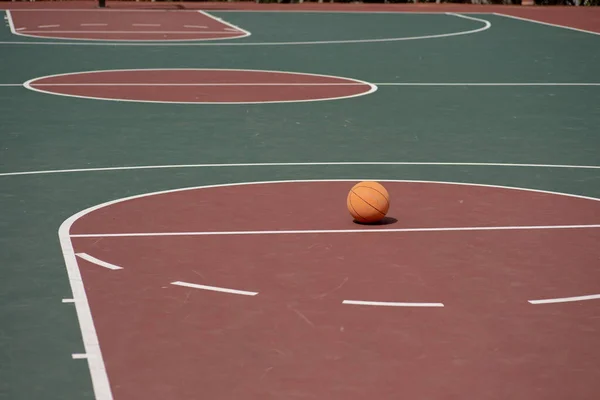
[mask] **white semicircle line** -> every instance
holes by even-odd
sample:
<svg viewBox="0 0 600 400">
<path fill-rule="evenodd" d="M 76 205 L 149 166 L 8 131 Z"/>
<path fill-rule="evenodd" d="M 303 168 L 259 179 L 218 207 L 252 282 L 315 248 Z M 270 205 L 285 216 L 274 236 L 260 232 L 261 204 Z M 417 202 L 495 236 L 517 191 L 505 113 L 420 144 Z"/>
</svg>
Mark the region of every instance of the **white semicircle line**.
<svg viewBox="0 0 600 400">
<path fill-rule="evenodd" d="M 534 300 L 527 301 L 532 304 L 543 304 L 560 303 L 569 302 L 584 301 L 589 300 L 600 299 L 600 294 L 596 294 L 592 295 L 588 295 L 571 297 L 561 298 L 546 299 Z"/>
<path fill-rule="evenodd" d="M 252 292 L 226 288 L 211 286 L 197 284 L 179 281 L 171 282 L 172 285 L 174 285 L 193 288 L 213 291 L 222 292 L 233 294 L 245 295 L 250 296 L 254 296 L 258 294 L 258 292 Z"/>
</svg>

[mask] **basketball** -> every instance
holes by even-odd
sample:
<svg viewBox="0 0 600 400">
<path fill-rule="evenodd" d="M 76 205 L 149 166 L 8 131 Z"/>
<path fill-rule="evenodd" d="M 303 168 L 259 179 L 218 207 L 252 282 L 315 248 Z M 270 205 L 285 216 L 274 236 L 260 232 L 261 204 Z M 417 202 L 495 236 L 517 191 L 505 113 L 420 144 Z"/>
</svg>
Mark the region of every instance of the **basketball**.
<svg viewBox="0 0 600 400">
<path fill-rule="evenodd" d="M 347 197 L 347 206 L 348 210 L 356 222 L 365 223 L 373 223 L 382 220 L 386 215 L 389 209 L 390 203 L 389 193 L 380 183 L 371 181 L 363 181 L 353 186 L 350 190 Z"/>
</svg>

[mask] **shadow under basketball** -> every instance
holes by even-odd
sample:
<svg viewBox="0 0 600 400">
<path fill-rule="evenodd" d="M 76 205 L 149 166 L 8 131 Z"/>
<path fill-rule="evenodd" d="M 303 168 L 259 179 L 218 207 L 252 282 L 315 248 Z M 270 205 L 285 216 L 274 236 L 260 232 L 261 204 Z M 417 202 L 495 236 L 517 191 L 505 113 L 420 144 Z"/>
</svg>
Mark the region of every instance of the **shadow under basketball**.
<svg viewBox="0 0 600 400">
<path fill-rule="evenodd" d="M 399 221 L 395 218 L 386 216 L 382 219 L 378 221 L 374 222 L 363 222 L 355 220 L 353 222 L 359 225 L 375 225 L 373 226 L 389 225 L 397 223 Z"/>
</svg>

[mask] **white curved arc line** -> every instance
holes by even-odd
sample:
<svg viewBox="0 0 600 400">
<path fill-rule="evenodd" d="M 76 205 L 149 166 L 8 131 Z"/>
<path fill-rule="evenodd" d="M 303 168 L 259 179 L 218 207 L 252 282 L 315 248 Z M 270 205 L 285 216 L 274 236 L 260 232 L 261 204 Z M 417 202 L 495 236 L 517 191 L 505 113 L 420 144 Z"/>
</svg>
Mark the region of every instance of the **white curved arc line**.
<svg viewBox="0 0 600 400">
<path fill-rule="evenodd" d="M 591 300 L 600 299 L 600 294 L 596 294 L 594 295 L 588 295 L 571 297 L 561 298 L 542 299 L 538 300 L 529 300 L 528 302 L 532 304 L 549 304 L 569 302 L 573 302 Z"/>
<path fill-rule="evenodd" d="M 0 173 L 0 177 L 31 175 L 69 173 L 119 171 L 161 169 L 210 168 L 268 167 L 321 166 L 420 166 L 464 166 L 487 167 L 506 167 L 529 168 L 554 168 L 577 169 L 600 169 L 600 166 L 582 165 L 538 164 L 500 163 L 472 163 L 450 162 L 366 162 L 293 162 L 271 163 L 232 163 L 210 164 L 184 164 L 162 165 L 128 166 L 130 167 L 107 167 L 53 170 L 21 171 L 15 172 L 6 172 Z"/>
<path fill-rule="evenodd" d="M 371 83 L 357 79 L 330 75 L 311 73 L 286 71 L 268 70 L 235 69 L 215 68 L 148 68 L 146 69 L 122 69 L 106 70 L 84 71 L 56 74 L 38 77 L 29 80 L 23 83 L 24 87 L 30 90 L 42 93 L 67 97 L 122 102 L 173 104 L 187 104 L 192 105 L 205 104 L 222 105 L 259 104 L 284 103 L 297 103 L 349 99 L 370 94 L 376 91 L 378 87 Z M 131 71 L 225 71 L 248 72 L 263 72 L 280 74 L 312 76 L 329 78 L 349 81 L 369 87 L 368 91 L 350 95 L 326 98 L 274 101 L 223 102 L 204 102 L 200 101 L 196 102 L 166 101 L 137 100 L 123 99 L 105 98 L 90 96 L 76 95 L 53 92 L 34 87 L 35 81 L 57 77 L 77 75 L 87 75 L 96 73 L 113 72 L 129 72 Z"/>
<path fill-rule="evenodd" d="M 112 400 L 111 390 L 102 355 L 85 290 L 75 255 L 70 235 L 71 226 L 80 218 L 93 211 L 121 202 L 155 195 L 180 192 L 188 190 L 251 185 L 287 183 L 334 182 L 352 182 L 368 180 L 373 180 L 373 176 L 369 178 L 343 179 L 299 180 L 246 182 L 221 184 L 172 189 L 131 196 L 110 201 L 93 206 L 75 213 L 61 224 L 58 234 L 71 288 L 86 351 L 89 356 L 88 361 L 95 394 L 97 400 Z M 410 180 L 382 180 L 380 182 L 426 183 L 486 187 L 550 194 L 596 201 L 600 201 L 600 199 L 577 195 L 533 189 L 483 184 L 436 181 Z"/>
<path fill-rule="evenodd" d="M 454 13 L 443 13 L 446 15 L 468 19 L 483 23 L 485 25 L 480 28 L 450 33 L 428 35 L 390 38 L 341 40 L 281 42 L 240 42 L 210 43 L 192 43 L 188 42 L 184 43 L 174 41 L 167 43 L 156 42 L 152 43 L 125 43 L 114 41 L 104 41 L 103 43 L 91 42 L 0 42 L 0 44 L 29 44 L 62 45 L 98 45 L 121 46 L 275 46 L 298 45 L 342 44 L 371 43 L 379 43 L 429 39 L 445 38 L 473 34 L 488 30 L 492 26 L 490 22 L 481 18 L 467 17 L 465 15 Z"/>
</svg>

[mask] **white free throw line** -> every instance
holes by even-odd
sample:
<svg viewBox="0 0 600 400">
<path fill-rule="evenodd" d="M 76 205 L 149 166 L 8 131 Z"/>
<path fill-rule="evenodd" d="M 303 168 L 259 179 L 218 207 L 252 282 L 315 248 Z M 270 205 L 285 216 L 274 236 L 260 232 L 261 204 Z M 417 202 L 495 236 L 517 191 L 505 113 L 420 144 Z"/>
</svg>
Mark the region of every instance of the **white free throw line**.
<svg viewBox="0 0 600 400">
<path fill-rule="evenodd" d="M 157 232 L 133 233 L 102 233 L 72 234 L 71 237 L 140 237 L 165 236 L 203 236 L 236 235 L 261 235 L 284 234 L 318 234 L 367 233 L 415 232 L 434 232 L 457 231 L 490 231 L 513 230 L 529 230 L 552 229 L 579 229 L 600 228 L 600 224 L 591 224 L 589 225 L 555 225 L 533 226 L 517 226 L 463 227 L 429 228 L 366 229 L 343 229 L 321 230 L 300 230 L 248 231 L 223 231 Z"/>
<path fill-rule="evenodd" d="M 384 306 L 407 307 L 444 307 L 443 303 L 423 303 L 401 302 L 381 302 L 371 301 L 349 300 L 344 300 L 342 304 L 364 305 L 373 306 Z"/>
<path fill-rule="evenodd" d="M 546 304 L 555 303 L 572 302 L 590 300 L 596 299 L 600 299 L 600 294 L 593 295 L 589 295 L 572 297 L 562 298 L 547 299 L 535 300 L 529 300 L 528 302 L 532 304 Z"/>
<path fill-rule="evenodd" d="M 174 285 L 193 288 L 213 291 L 222 292 L 241 295 L 254 296 L 258 294 L 258 292 L 254 292 L 238 290 L 218 287 L 197 284 L 185 282 L 177 281 L 175 282 L 171 282 L 172 285 Z"/>
<path fill-rule="evenodd" d="M 122 267 L 103 261 L 96 258 L 86 253 L 76 253 L 75 255 L 94 264 L 113 270 L 117 270 L 122 269 Z"/>
</svg>

